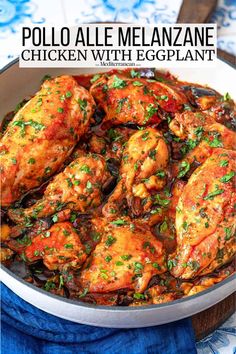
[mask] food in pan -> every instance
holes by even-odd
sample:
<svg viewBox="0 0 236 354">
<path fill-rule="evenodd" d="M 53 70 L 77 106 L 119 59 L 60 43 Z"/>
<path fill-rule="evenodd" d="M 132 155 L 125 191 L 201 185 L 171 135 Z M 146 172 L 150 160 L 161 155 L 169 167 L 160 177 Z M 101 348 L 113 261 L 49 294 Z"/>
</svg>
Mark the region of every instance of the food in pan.
<svg viewBox="0 0 236 354">
<path fill-rule="evenodd" d="M 213 89 L 195 84 L 179 81 L 169 73 L 149 69 L 133 70 L 114 70 L 103 74 L 46 78 L 39 91 L 31 99 L 22 101 L 14 112 L 9 112 L 3 121 L 0 148 L 1 159 L 0 163 L 2 192 L 1 260 L 7 267 L 27 281 L 49 292 L 80 301 L 103 305 L 136 306 L 163 303 L 195 294 L 212 286 L 234 273 L 234 257 L 236 252 L 235 227 L 235 177 L 236 163 L 235 104 L 228 93 L 221 95 Z"/>
</svg>

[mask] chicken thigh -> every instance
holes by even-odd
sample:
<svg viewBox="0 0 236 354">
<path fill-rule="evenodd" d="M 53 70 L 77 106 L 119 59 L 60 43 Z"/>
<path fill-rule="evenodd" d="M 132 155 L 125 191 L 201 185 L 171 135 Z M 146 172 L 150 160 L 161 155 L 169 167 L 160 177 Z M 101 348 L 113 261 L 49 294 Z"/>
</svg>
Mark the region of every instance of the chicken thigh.
<svg viewBox="0 0 236 354">
<path fill-rule="evenodd" d="M 146 125 L 160 122 L 162 118 L 162 112 L 173 113 L 183 110 L 183 104 L 187 102 L 185 95 L 177 87 L 173 87 L 164 83 L 153 80 L 148 80 L 139 78 L 135 79 L 130 79 L 120 76 L 114 75 L 110 76 L 104 75 L 91 86 L 90 91 L 100 107 L 105 111 L 106 115 L 103 121 L 109 121 L 114 125 L 128 123 L 132 123 L 140 125 Z"/>
<path fill-rule="evenodd" d="M 139 215 L 140 212 L 149 210 L 152 203 L 151 198 L 151 191 L 156 191 L 162 189 L 165 184 L 165 174 L 163 170 L 167 167 L 169 156 L 168 149 L 162 134 L 153 128 L 146 128 L 146 129 L 138 131 L 131 136 L 124 151 L 120 171 L 120 180 L 116 188 L 110 197 L 103 209 L 103 214 L 106 216 L 114 216 L 119 211 L 119 207 L 125 197 L 128 205 L 131 208 L 134 214 Z"/>
<path fill-rule="evenodd" d="M 211 156 L 207 159 L 203 165 L 195 170 L 184 189 L 178 203 L 176 217 L 177 247 L 176 254 L 170 258 L 169 262 L 172 264 L 171 271 L 174 276 L 184 279 L 188 279 L 200 275 L 209 273 L 231 260 L 236 251 L 236 244 L 234 236 L 236 225 L 234 221 L 235 205 L 235 182 L 236 152 L 223 149 L 215 149 Z"/>
<path fill-rule="evenodd" d="M 50 182 L 45 191 L 43 197 L 32 206 L 28 208 L 10 209 L 8 213 L 10 218 L 17 223 L 24 223 L 32 218 L 35 219 L 51 215 L 63 209 L 68 209 L 83 212 L 100 204 L 102 200 L 102 186 L 109 180 L 110 175 L 106 168 L 106 164 L 104 159 L 102 156 L 94 154 L 90 154 L 88 155 L 80 156 L 69 165 Z"/>
<path fill-rule="evenodd" d="M 153 275 L 163 273 L 166 269 L 164 249 L 160 241 L 158 241 L 148 228 L 137 221 L 132 221 L 127 218 L 121 218 L 108 223 L 104 222 L 102 239 L 86 262 L 81 273 L 80 280 L 82 287 L 87 289 L 89 292 L 102 293 L 109 292 L 121 289 L 130 289 L 142 293 L 146 288 L 150 280 Z"/>
<path fill-rule="evenodd" d="M 8 206 L 17 200 L 24 194 L 30 190 L 38 186 L 60 168 L 75 146 L 81 136 L 87 131 L 94 108 L 94 100 L 87 90 L 77 84 L 74 78 L 70 76 L 62 76 L 44 82 L 39 92 L 22 108 L 17 112 L 14 118 L 10 123 L 0 142 L 0 150 L 1 160 L 0 164 L 2 193 L 2 206 Z"/>
<path fill-rule="evenodd" d="M 57 223 L 53 225 L 50 229 L 41 233 L 32 239 L 31 244 L 26 247 L 24 251 L 24 258 L 29 262 L 33 262 L 37 260 L 42 259 L 47 268 L 51 270 L 70 268 L 77 268 L 83 264 L 87 257 L 85 249 L 80 240 L 79 236 L 76 231 L 73 227 L 68 221 L 63 223 Z"/>
</svg>

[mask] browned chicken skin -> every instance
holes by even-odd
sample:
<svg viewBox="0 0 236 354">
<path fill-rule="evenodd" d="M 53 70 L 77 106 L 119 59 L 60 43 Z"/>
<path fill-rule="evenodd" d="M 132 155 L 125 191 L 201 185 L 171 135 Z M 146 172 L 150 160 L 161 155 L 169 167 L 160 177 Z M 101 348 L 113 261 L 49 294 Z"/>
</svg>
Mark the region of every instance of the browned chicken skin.
<svg viewBox="0 0 236 354">
<path fill-rule="evenodd" d="M 82 212 L 100 205 L 102 198 L 102 186 L 108 181 L 111 176 L 107 170 L 104 158 L 99 155 L 94 154 L 90 154 L 79 157 L 69 165 L 51 181 L 45 191 L 43 198 L 36 202 L 33 206 L 26 209 L 9 209 L 9 215 L 11 219 L 18 223 L 26 222 L 31 218 L 39 218 L 53 214 L 63 209 L 68 209 Z"/>
<path fill-rule="evenodd" d="M 8 206 L 12 203 L 17 200 L 25 193 L 38 186 L 61 167 L 64 161 L 70 154 L 75 145 L 81 136 L 85 133 L 89 126 L 90 118 L 93 113 L 94 100 L 87 90 L 77 84 L 73 77 L 69 76 L 61 76 L 44 82 L 39 92 L 21 109 L 17 113 L 7 129 L 1 140 L 0 147 L 1 160 L 0 165 L 1 172 L 2 206 Z"/>
<path fill-rule="evenodd" d="M 147 227 L 136 221 L 130 221 L 127 217 L 109 222 L 101 221 L 103 224 L 103 233 L 101 241 L 96 247 L 94 251 L 88 259 L 83 268 L 80 278 L 81 284 L 83 288 L 87 288 L 89 292 L 96 292 L 101 293 L 113 291 L 125 288 L 134 290 L 141 293 L 145 290 L 151 277 L 155 274 L 159 274 L 165 272 L 165 256 L 162 244 L 152 234 Z"/>
<path fill-rule="evenodd" d="M 106 216 L 113 215 L 120 211 L 117 208 L 124 197 L 125 199 L 126 197 L 128 205 L 136 215 L 140 213 L 140 202 L 145 201 L 147 202 L 143 206 L 144 211 L 148 211 L 152 204 L 150 191 L 152 190 L 156 191 L 162 189 L 165 184 L 165 180 L 162 175 L 159 177 L 158 173 L 163 173 L 163 169 L 165 169 L 168 163 L 169 154 L 168 153 L 168 149 L 162 134 L 153 128 L 146 128 L 146 129 L 138 131 L 132 135 L 128 141 L 124 151 L 120 171 L 120 181 L 115 190 L 110 197 L 107 204 L 103 207 L 103 214 Z M 135 207 L 138 202 L 138 208 Z"/>
<path fill-rule="evenodd" d="M 157 123 L 161 121 L 160 111 L 164 111 L 168 113 L 174 113 L 183 110 L 183 105 L 187 100 L 185 96 L 178 88 L 153 80 L 147 80 L 139 78 L 129 79 L 115 75 L 108 77 L 104 75 L 91 86 L 90 92 L 98 103 L 101 108 L 105 111 L 106 115 L 104 122 L 109 121 L 114 125 L 131 122 L 135 124 L 142 125 Z"/>
<path fill-rule="evenodd" d="M 37 260 L 42 259 L 47 268 L 51 270 L 58 269 L 73 268 L 77 268 L 83 264 L 87 257 L 85 249 L 80 240 L 79 236 L 76 231 L 69 222 L 55 224 L 48 230 L 34 237 L 30 245 L 26 247 L 24 251 L 24 255 L 28 261 L 32 262 Z"/>
<path fill-rule="evenodd" d="M 213 271 L 217 268 L 231 259 L 236 249 L 236 245 L 234 237 L 235 228 L 234 219 L 235 187 L 235 164 L 236 152 L 222 149 L 215 149 L 214 153 L 209 157 L 203 165 L 195 170 L 184 189 L 178 203 L 176 216 L 177 250 L 175 256 L 171 258 L 173 267 L 171 271 L 174 276 L 184 279 L 192 278 L 200 274 L 206 274 Z"/>
</svg>

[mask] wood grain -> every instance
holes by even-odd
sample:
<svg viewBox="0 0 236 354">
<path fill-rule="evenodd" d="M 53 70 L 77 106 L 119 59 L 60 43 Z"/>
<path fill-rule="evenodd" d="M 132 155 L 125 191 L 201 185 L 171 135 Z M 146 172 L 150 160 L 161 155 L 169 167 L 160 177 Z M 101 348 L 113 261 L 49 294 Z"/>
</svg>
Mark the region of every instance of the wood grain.
<svg viewBox="0 0 236 354">
<path fill-rule="evenodd" d="M 177 23 L 207 23 L 210 18 L 212 13 L 216 7 L 217 4 L 217 0 L 183 0 L 182 3 L 177 20 Z"/>
<path fill-rule="evenodd" d="M 192 317 L 192 322 L 195 334 L 196 340 L 200 340 L 212 332 L 220 326 L 235 312 L 236 308 L 236 292 L 231 295 L 222 301 L 210 308 L 193 316 Z"/>
</svg>

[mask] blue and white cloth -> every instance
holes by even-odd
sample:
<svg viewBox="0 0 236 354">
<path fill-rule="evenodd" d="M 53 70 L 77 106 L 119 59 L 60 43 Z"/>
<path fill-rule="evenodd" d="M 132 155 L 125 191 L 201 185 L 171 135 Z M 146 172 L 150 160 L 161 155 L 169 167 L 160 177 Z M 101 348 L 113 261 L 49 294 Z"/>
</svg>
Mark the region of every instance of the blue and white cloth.
<svg viewBox="0 0 236 354">
<path fill-rule="evenodd" d="M 19 55 L 21 38 L 20 33 L 20 29 L 22 25 L 42 24 L 47 25 L 66 25 L 70 26 L 82 23 L 105 21 L 153 23 L 175 23 L 181 4 L 181 0 L 37 0 L 0 0 L 0 68 L 1 68 Z M 212 17 L 212 22 L 216 22 L 218 26 L 218 47 L 231 53 L 236 55 L 236 0 L 219 0 L 217 8 Z M 234 316 L 221 327 L 203 340 L 197 343 L 197 349 L 199 354 L 236 354 L 236 318 Z M 9 323 L 3 326 L 3 336 L 8 334 L 8 338 L 12 335 L 13 340 L 17 339 L 15 330 L 9 327 Z M 7 341 L 6 343 L 6 351 L 1 353 L 12 354 L 7 348 Z M 18 353 L 27 354 L 32 352 L 21 351 Z M 161 352 L 167 354 L 166 349 Z M 52 351 L 49 353 L 57 353 L 57 351 Z M 145 333 L 150 330 L 144 329 Z M 8 340 L 6 335 L 4 341 Z M 185 353 L 182 351 L 177 353 Z M 68 351 L 64 353 L 71 353 Z"/>
</svg>

